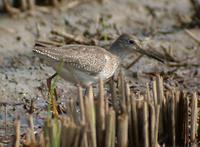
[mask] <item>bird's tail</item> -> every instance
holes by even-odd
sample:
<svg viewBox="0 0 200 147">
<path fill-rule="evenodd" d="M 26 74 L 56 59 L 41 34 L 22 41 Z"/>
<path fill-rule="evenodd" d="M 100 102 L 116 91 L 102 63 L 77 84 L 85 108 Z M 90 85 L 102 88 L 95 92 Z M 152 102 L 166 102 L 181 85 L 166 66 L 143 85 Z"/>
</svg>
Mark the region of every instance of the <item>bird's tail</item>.
<svg viewBox="0 0 200 147">
<path fill-rule="evenodd" d="M 34 47 L 33 48 L 33 52 L 37 53 L 41 53 L 46 51 L 44 50 L 48 50 L 48 45 L 42 42 L 38 41 L 36 41 Z"/>
<path fill-rule="evenodd" d="M 35 43 L 34 48 L 33 46 L 33 51 L 39 50 L 41 48 L 48 48 L 50 46 L 45 42 L 36 40 Z"/>
<path fill-rule="evenodd" d="M 36 47 L 47 47 L 47 44 L 44 43 L 40 41 L 35 41 L 34 49 Z"/>
<path fill-rule="evenodd" d="M 39 53 L 44 52 L 42 53 L 49 51 L 54 51 L 54 49 L 59 47 L 63 45 L 62 44 L 53 42 L 41 41 L 37 40 L 36 39 L 35 44 L 33 48 L 33 52 L 35 52 Z"/>
<path fill-rule="evenodd" d="M 53 58 L 54 62 L 56 60 L 58 61 L 62 59 L 63 55 L 63 50 L 60 49 L 62 48 L 58 47 L 62 45 L 60 44 L 58 44 L 58 45 L 54 43 L 52 45 L 52 42 L 40 41 L 36 41 L 34 46 L 33 48 L 33 52 L 43 59 L 52 60 Z"/>
<path fill-rule="evenodd" d="M 59 47 L 63 45 L 63 44 L 58 43 L 49 41 L 47 42 L 48 41 L 44 41 L 36 40 L 35 43 L 34 48 L 43 47 L 44 48 L 45 47 L 49 48 L 47 47 Z"/>
</svg>

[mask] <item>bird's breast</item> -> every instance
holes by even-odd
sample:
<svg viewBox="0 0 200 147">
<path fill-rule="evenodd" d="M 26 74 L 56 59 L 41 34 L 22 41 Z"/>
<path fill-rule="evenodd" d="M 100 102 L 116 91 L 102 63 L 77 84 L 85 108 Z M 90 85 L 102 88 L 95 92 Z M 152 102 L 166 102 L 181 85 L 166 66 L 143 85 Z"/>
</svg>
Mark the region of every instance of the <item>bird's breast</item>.
<svg viewBox="0 0 200 147">
<path fill-rule="evenodd" d="M 105 80 L 111 77 L 111 75 L 112 77 L 118 67 L 120 62 L 118 57 L 114 56 L 109 56 L 105 55 L 106 61 L 106 63 L 103 69 L 99 74 L 100 77 L 104 80 Z"/>
<path fill-rule="evenodd" d="M 87 87 L 92 84 L 97 82 L 98 81 L 98 77 L 94 75 L 91 75 L 86 72 L 82 71 L 71 66 L 69 65 L 71 64 L 66 64 L 64 63 L 63 65 L 59 64 L 55 65 L 53 65 L 54 71 L 55 69 L 57 73 L 65 80 L 69 82 L 74 84 L 78 84 L 84 87 Z"/>
</svg>

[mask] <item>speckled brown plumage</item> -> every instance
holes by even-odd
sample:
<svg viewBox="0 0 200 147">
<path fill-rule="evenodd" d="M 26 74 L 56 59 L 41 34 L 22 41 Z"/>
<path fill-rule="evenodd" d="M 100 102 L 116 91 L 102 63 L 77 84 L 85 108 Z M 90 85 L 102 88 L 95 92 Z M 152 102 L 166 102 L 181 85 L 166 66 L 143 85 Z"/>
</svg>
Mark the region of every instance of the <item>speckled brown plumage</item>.
<svg viewBox="0 0 200 147">
<path fill-rule="evenodd" d="M 79 69 L 79 70 L 93 74 L 97 74 L 97 73 L 101 72 L 107 63 L 107 58 L 114 58 L 116 59 L 117 57 L 104 49 L 100 47 L 95 46 L 77 45 L 65 45 L 67 46 L 59 47 L 46 47 L 34 46 L 36 47 L 32 50 L 42 55 L 47 56 L 57 61 L 62 61 L 66 64 L 68 64 L 75 68 Z"/>
<path fill-rule="evenodd" d="M 87 86 L 92 83 L 97 81 L 100 76 L 103 80 L 112 76 L 117 68 L 119 64 L 119 58 L 106 50 L 100 47 L 95 46 L 77 45 L 67 45 L 60 47 L 48 47 L 37 45 L 36 45 L 33 50 L 35 52 L 47 61 L 49 65 L 51 65 L 56 71 L 61 70 L 61 76 L 65 79 L 74 83 L 78 83 L 82 85 L 83 86 Z M 64 66 L 59 69 L 59 63 L 62 63 L 63 62 Z M 71 74 L 71 76 L 67 75 L 65 77 L 65 74 Z M 81 76 L 86 76 L 84 77 L 79 77 Z M 68 71 L 64 71 L 67 69 Z M 68 72 L 70 70 L 71 73 Z M 66 69 L 61 69 L 64 68 Z"/>
</svg>

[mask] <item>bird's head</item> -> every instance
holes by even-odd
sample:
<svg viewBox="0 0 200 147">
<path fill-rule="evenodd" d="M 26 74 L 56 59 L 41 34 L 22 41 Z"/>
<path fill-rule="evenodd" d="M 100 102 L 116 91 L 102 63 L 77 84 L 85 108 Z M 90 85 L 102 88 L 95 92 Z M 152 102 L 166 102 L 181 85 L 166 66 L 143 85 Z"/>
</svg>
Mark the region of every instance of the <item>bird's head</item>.
<svg viewBox="0 0 200 147">
<path fill-rule="evenodd" d="M 116 40 L 111 46 L 110 51 L 118 56 L 123 58 L 127 55 L 133 52 L 134 51 L 140 52 L 141 48 L 142 48 L 141 45 L 141 41 L 137 38 L 134 36 L 132 36 L 127 34 L 123 34 L 119 36 Z"/>
<path fill-rule="evenodd" d="M 157 54 L 151 54 L 153 53 L 146 51 L 148 50 L 143 49 L 142 45 L 142 41 L 140 40 L 135 36 L 126 34 L 121 34 L 123 35 L 120 35 L 112 45 L 111 44 L 110 50 L 112 53 L 116 55 L 122 59 L 128 55 L 133 52 L 138 52 L 142 54 L 149 56 L 147 57 L 153 58 L 161 62 L 163 62 L 163 58 L 162 60 Z"/>
</svg>

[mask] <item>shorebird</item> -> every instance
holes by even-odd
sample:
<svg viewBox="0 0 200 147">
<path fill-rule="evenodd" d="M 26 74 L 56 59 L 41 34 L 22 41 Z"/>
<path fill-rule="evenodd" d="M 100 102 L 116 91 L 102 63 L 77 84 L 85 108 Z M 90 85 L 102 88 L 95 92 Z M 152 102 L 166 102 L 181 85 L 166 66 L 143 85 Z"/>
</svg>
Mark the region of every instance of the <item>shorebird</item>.
<svg viewBox="0 0 200 147">
<path fill-rule="evenodd" d="M 58 74 L 65 80 L 83 87 L 87 87 L 94 83 L 97 83 L 99 79 L 106 80 L 113 76 L 113 75 L 119 66 L 121 62 L 126 56 L 132 52 L 136 51 L 149 56 L 163 62 L 163 60 L 157 56 L 150 54 L 145 50 L 141 46 L 141 42 L 134 36 L 126 34 L 121 34 L 111 46 L 109 50 L 97 46 L 79 45 L 75 44 L 69 45 L 65 45 L 61 47 L 51 47 L 38 43 L 35 44 L 33 51 L 37 54 L 43 59 L 51 66 L 55 69 L 56 73 L 51 77 L 47 81 L 47 85 L 50 90 L 51 86 L 51 79 Z"/>
</svg>

